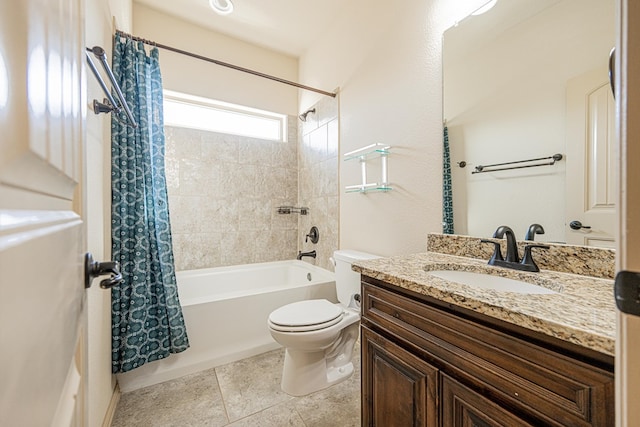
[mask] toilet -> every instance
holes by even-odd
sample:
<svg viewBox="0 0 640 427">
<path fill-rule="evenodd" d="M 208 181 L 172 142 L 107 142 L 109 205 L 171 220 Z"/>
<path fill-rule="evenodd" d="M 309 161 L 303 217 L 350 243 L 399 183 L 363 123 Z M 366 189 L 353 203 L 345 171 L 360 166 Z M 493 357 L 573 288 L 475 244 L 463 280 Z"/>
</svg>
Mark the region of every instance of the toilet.
<svg viewBox="0 0 640 427">
<path fill-rule="evenodd" d="M 284 392 L 293 396 L 302 396 L 322 389 L 345 380 L 351 376 L 354 370 L 352 359 L 354 346 L 359 336 L 360 306 L 359 300 L 360 288 L 360 275 L 350 269 L 353 261 L 378 258 L 378 256 L 351 250 L 339 250 L 334 252 L 336 291 L 339 303 L 333 303 L 325 299 L 305 300 L 285 305 L 273 311 L 268 318 L 268 327 L 273 339 L 286 348 L 281 387 Z"/>
</svg>

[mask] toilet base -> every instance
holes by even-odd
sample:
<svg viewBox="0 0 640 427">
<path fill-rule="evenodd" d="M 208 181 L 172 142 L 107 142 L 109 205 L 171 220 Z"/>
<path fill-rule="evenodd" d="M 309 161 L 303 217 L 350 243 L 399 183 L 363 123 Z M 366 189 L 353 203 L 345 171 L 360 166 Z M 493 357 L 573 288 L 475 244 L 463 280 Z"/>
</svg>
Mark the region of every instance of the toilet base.
<svg viewBox="0 0 640 427">
<path fill-rule="evenodd" d="M 290 347 L 286 349 L 281 386 L 284 392 L 293 396 L 303 396 L 323 389 L 347 379 L 354 373 L 354 366 L 352 362 L 354 346 L 359 336 L 359 321 L 343 329 L 339 336 L 331 346 L 317 351 L 304 351 Z"/>
<path fill-rule="evenodd" d="M 287 394 L 298 397 L 306 395 L 323 389 L 347 379 L 354 373 L 354 365 L 349 359 L 347 364 L 339 366 L 327 366 L 327 359 L 324 351 L 314 352 L 304 352 L 287 349 L 286 351 L 281 386 L 282 390 Z"/>
</svg>

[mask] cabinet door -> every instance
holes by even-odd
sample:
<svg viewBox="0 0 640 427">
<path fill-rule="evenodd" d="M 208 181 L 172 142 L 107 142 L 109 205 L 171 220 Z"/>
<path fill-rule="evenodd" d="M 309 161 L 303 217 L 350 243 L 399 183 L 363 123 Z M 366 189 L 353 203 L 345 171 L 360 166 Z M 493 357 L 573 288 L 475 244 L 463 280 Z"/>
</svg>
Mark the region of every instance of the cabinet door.
<svg viewBox="0 0 640 427">
<path fill-rule="evenodd" d="M 411 353 L 363 326 L 362 331 L 362 408 L 363 426 L 400 427 L 436 427 L 438 423 L 438 370 Z"/>
<path fill-rule="evenodd" d="M 510 427 L 533 426 L 496 404 L 487 399 L 477 392 L 463 385 L 442 373 L 442 403 L 443 411 L 442 418 L 443 426 L 452 427 Z"/>
</svg>

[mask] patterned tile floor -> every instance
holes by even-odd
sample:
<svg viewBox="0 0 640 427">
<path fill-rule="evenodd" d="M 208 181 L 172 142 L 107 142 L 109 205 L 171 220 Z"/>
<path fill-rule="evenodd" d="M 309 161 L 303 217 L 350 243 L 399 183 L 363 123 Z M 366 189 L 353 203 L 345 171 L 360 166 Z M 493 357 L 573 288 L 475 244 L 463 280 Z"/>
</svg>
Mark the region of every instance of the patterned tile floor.
<svg viewBox="0 0 640 427">
<path fill-rule="evenodd" d="M 175 426 L 238 427 L 360 427 L 360 368 L 359 345 L 354 352 L 354 363 L 356 370 L 350 379 L 323 390 L 301 397 L 291 397 L 280 390 L 280 382 L 285 350 L 280 349 L 187 376 L 123 394 L 116 410 L 112 427 L 171 427 Z"/>
</svg>

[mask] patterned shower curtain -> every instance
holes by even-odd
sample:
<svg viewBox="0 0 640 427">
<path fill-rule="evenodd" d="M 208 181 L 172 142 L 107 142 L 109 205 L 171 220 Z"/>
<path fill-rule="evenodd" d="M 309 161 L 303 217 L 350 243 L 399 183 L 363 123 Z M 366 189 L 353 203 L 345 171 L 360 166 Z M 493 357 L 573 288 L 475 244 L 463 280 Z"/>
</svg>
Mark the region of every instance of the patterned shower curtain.
<svg viewBox="0 0 640 427">
<path fill-rule="evenodd" d="M 126 116 L 112 113 L 112 257 L 120 263 L 124 280 L 119 286 L 112 288 L 112 371 L 116 373 L 129 371 L 146 363 L 168 357 L 172 353 L 178 353 L 187 349 L 189 345 L 177 290 L 168 208 L 167 190 L 164 166 L 165 140 L 164 136 L 162 87 L 157 48 L 152 49 L 148 56 L 142 43 L 115 36 L 112 71 L 138 124 L 138 129 L 126 125 Z"/>
<path fill-rule="evenodd" d="M 454 234 L 453 200 L 452 179 L 451 175 L 450 154 L 448 132 L 448 127 L 445 125 L 443 129 L 443 205 L 443 234 Z"/>
</svg>

